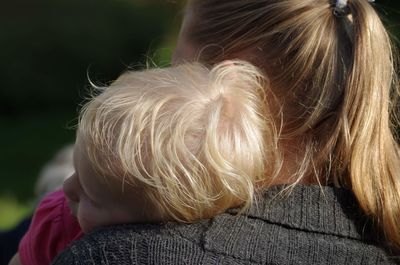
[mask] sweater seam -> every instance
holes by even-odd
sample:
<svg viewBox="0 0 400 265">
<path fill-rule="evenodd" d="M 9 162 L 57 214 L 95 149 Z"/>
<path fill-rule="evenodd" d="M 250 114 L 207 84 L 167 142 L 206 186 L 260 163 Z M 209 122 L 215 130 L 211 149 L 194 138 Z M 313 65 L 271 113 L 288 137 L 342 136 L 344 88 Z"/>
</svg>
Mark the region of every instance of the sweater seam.
<svg viewBox="0 0 400 265">
<path fill-rule="evenodd" d="M 269 220 L 261 219 L 265 222 L 269 224 L 279 226 L 284 228 L 298 231 L 302 231 L 306 233 L 310 233 L 330 236 L 343 239 L 346 239 L 358 242 L 370 244 L 374 242 L 372 241 L 367 239 L 359 238 L 332 233 L 325 232 L 321 231 L 317 231 L 305 228 L 301 228 L 287 224 L 278 222 L 276 222 Z M 246 216 L 249 218 L 255 220 L 260 220 L 260 218 L 252 216 Z"/>
</svg>

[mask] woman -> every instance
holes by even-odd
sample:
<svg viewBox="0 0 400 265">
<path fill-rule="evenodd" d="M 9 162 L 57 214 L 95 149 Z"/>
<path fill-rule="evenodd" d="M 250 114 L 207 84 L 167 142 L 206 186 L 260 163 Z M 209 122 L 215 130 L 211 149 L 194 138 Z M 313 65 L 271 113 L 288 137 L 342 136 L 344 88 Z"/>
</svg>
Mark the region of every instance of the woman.
<svg viewBox="0 0 400 265">
<path fill-rule="evenodd" d="M 366 0 L 339 1 L 317 0 L 194 0 L 189 3 L 174 58 L 174 62 L 197 60 L 210 65 L 223 60 L 237 58 L 247 60 L 262 69 L 270 82 L 267 91 L 271 90 L 267 97 L 276 126 L 280 129 L 279 143 L 280 159 L 266 162 L 270 170 L 266 172 L 265 181 L 258 186 L 259 198 L 247 214 L 237 214 L 239 210 L 233 209 L 212 219 L 186 225 L 172 223 L 153 225 L 118 226 L 96 231 L 75 243 L 55 260 L 53 264 L 89 264 L 107 261 L 111 264 L 352 264 L 395 264 L 400 248 L 400 179 L 399 148 L 393 134 L 392 97 L 395 93 L 397 85 L 394 53 L 388 35 L 372 5 Z"/>
</svg>

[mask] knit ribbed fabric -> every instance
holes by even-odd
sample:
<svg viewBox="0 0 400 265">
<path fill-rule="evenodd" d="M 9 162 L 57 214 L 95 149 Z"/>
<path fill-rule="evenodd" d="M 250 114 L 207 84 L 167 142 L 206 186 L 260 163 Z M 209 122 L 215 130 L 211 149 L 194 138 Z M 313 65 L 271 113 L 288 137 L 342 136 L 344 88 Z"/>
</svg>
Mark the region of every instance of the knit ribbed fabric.
<svg viewBox="0 0 400 265">
<path fill-rule="evenodd" d="M 53 265 L 68 264 L 174 264 L 304 264 L 396 264 L 396 260 L 382 247 L 377 242 L 371 231 L 371 226 L 359 209 L 353 195 L 348 190 L 312 185 L 299 185 L 294 188 L 289 196 L 284 195 L 285 186 L 274 187 L 265 192 L 259 199 L 257 204 L 245 214 L 238 214 L 238 209 L 232 209 L 209 220 L 204 220 L 194 224 L 183 224 L 171 223 L 156 225 L 143 224 L 114 226 L 100 229 L 75 242 L 54 261 Z"/>
</svg>

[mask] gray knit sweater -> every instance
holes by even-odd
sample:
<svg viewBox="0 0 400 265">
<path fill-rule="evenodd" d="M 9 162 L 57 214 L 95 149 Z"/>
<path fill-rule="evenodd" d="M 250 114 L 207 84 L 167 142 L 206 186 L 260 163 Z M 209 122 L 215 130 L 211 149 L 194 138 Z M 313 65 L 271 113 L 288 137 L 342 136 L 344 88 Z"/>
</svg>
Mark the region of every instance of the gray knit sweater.
<svg viewBox="0 0 400 265">
<path fill-rule="evenodd" d="M 396 264 L 396 260 L 378 244 L 370 229 L 371 225 L 362 215 L 351 192 L 331 187 L 324 187 L 300 185 L 295 188 L 289 197 L 279 196 L 284 186 L 274 187 L 265 192 L 257 205 L 246 215 L 237 215 L 237 210 L 233 209 L 210 220 L 206 220 L 193 224 L 182 224 L 170 223 L 158 225 L 124 225 L 103 228 L 86 235 L 80 240 L 75 242 L 55 259 L 54 264 L 162 264 L 307 264 Z"/>
</svg>

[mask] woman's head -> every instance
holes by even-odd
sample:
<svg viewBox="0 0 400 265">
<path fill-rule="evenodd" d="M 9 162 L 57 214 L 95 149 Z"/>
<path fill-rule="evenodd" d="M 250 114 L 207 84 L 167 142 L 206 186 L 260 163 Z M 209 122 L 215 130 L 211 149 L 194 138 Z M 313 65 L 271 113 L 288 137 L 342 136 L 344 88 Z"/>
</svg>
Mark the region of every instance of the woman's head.
<svg viewBox="0 0 400 265">
<path fill-rule="evenodd" d="M 314 175 L 316 180 L 347 187 L 352 189 L 365 213 L 373 218 L 392 244 L 400 246 L 400 216 L 399 149 L 392 132 L 391 113 L 391 96 L 397 96 L 396 72 L 394 68 L 394 59 L 390 39 L 377 13 L 367 0 L 349 0 L 342 13 L 335 12 L 337 1 L 333 0 L 191 0 L 188 5 L 186 18 L 181 33 L 174 59 L 176 61 L 197 59 L 211 65 L 222 60 L 237 58 L 249 61 L 261 68 L 270 80 L 270 87 L 276 99 L 270 102 L 277 126 L 282 127 L 281 139 L 290 139 L 298 149 L 294 182 L 308 175 Z"/>
<path fill-rule="evenodd" d="M 264 180 L 264 173 L 275 170 L 273 161 L 269 167 L 264 166 L 267 160 L 276 161 L 275 131 L 265 102 L 264 89 L 265 80 L 260 72 L 252 65 L 237 60 L 220 64 L 210 70 L 199 64 L 186 64 L 171 68 L 157 69 L 126 73 L 87 104 L 82 113 L 78 131 L 80 150 L 88 159 L 97 176 L 118 179 L 121 187 L 132 189 L 140 188 L 154 209 L 159 210 L 164 219 L 191 221 L 212 216 L 231 207 L 243 204 L 248 207 L 254 197 L 254 187 Z"/>
<path fill-rule="evenodd" d="M 323 0 L 193 0 L 189 2 L 174 57 L 174 62 L 197 59 L 204 63 L 212 65 L 223 60 L 238 58 L 248 61 L 264 70 L 270 80 L 274 94 L 280 99 L 284 109 L 285 125 L 291 133 L 302 133 L 317 126 L 334 112 L 338 111 L 343 100 L 344 87 L 352 67 L 353 47 L 352 43 L 359 30 L 356 23 L 362 23 L 371 29 L 378 29 L 375 34 L 382 52 L 374 56 L 384 56 L 380 62 L 386 60 L 390 64 L 386 51 L 391 48 L 379 19 L 367 0 L 359 0 L 349 1 L 349 7 L 352 12 L 349 18 L 335 16 L 334 11 L 335 1 Z M 350 37 L 345 24 L 354 24 L 355 32 Z"/>
</svg>

